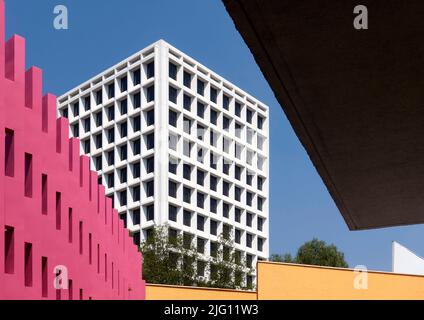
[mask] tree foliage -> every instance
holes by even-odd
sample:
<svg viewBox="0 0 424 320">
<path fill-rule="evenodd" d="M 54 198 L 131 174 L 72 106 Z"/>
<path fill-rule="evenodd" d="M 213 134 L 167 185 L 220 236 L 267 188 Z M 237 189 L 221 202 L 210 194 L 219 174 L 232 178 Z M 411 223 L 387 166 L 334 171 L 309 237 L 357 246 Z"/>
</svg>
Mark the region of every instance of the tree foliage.
<svg viewBox="0 0 424 320">
<path fill-rule="evenodd" d="M 216 245 L 216 250 L 211 253 L 211 257 L 206 259 L 202 254 L 198 253 L 198 249 L 194 244 L 192 235 L 174 235 L 167 226 L 152 228 L 147 238 L 141 245 L 141 251 L 143 255 L 143 277 L 148 283 L 157 284 L 196 286 L 235 289 L 252 289 L 252 287 L 247 287 L 243 279 L 243 275 L 253 271 L 246 267 L 245 259 L 238 251 L 234 250 L 234 243 L 229 235 L 221 235 Z M 204 269 L 204 274 L 210 274 L 210 277 L 204 277 L 198 273 L 198 263 L 202 264 Z"/>
<path fill-rule="evenodd" d="M 141 251 L 143 255 L 143 278 L 149 283 L 173 284 L 178 285 L 188 283 L 187 278 L 192 278 L 194 271 L 189 269 L 185 274 L 177 267 L 182 256 L 192 256 L 192 253 L 183 247 L 181 237 L 168 239 L 168 234 L 166 228 L 153 228 L 149 234 L 148 239 L 141 244 Z"/>
<path fill-rule="evenodd" d="M 348 265 L 344 257 L 344 253 L 340 252 L 334 244 L 328 245 L 323 241 L 315 238 L 313 240 L 309 241 L 304 244 L 299 248 L 295 257 L 294 258 L 289 254 L 282 255 L 276 254 L 271 255 L 270 259 L 271 261 L 303 264 L 337 267 L 347 268 Z"/>
<path fill-rule="evenodd" d="M 294 263 L 294 259 L 292 258 L 291 254 L 287 253 L 283 255 L 277 254 L 271 254 L 270 259 L 268 260 L 275 262 L 281 262 L 290 263 Z"/>
</svg>

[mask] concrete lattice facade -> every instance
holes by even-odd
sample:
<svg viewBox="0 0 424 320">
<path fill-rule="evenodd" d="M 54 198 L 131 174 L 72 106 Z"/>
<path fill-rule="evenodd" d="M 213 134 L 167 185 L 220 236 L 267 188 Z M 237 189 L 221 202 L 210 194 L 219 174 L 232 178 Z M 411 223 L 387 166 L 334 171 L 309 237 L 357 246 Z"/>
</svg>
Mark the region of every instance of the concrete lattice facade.
<svg viewBox="0 0 424 320">
<path fill-rule="evenodd" d="M 142 257 L 112 206 L 112 201 L 105 196 L 105 188 L 97 183 L 98 179 L 97 173 L 89 169 L 89 157 L 80 155 L 80 141 L 76 138 L 69 139 L 67 118 L 56 119 L 56 97 L 50 94 L 42 95 L 42 70 L 33 66 L 25 71 L 25 39 L 16 35 L 4 42 L 4 1 L 0 0 L 0 131 L 0 159 L 2 166 L 0 172 L 0 253 L 0 299 L 145 299 L 145 284 L 142 278 Z M 55 276 L 60 272 L 61 282 L 55 282 Z"/>
<path fill-rule="evenodd" d="M 236 250 L 246 257 L 246 261 L 254 267 L 258 259 L 266 259 L 269 253 L 268 244 L 268 212 L 269 132 L 268 107 L 164 41 L 160 40 L 58 98 L 58 113 L 70 119 L 70 135 L 80 137 L 82 152 L 91 157 L 91 167 L 97 170 L 106 189 L 106 194 L 113 198 L 114 205 L 133 234 L 136 244 L 145 239 L 153 226 L 167 224 L 175 233 L 190 235 L 208 260 L 220 234 L 228 231 L 232 233 Z M 246 279 L 255 282 L 254 274 Z"/>
</svg>

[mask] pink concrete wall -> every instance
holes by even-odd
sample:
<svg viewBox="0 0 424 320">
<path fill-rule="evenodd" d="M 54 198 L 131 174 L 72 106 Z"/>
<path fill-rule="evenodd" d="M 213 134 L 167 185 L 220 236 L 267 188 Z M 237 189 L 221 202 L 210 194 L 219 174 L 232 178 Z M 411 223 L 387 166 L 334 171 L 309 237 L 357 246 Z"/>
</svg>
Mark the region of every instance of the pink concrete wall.
<svg viewBox="0 0 424 320">
<path fill-rule="evenodd" d="M 80 142 L 76 139 L 68 139 L 68 119 L 56 119 L 56 97 L 50 94 L 42 96 L 42 71 L 34 66 L 25 72 L 25 39 L 15 35 L 5 43 L 4 22 L 4 0 L 0 0 L 0 216 L 0 261 L 0 299 L 145 299 L 145 284 L 141 277 L 141 256 L 120 219 L 109 198 L 105 197 L 105 189 L 97 183 L 97 174 L 89 170 L 89 159 L 79 153 Z M 54 286 L 54 267 L 62 264 L 67 268 L 71 286 L 68 290 L 56 290 Z M 48 261 L 43 274 L 42 261 Z"/>
</svg>

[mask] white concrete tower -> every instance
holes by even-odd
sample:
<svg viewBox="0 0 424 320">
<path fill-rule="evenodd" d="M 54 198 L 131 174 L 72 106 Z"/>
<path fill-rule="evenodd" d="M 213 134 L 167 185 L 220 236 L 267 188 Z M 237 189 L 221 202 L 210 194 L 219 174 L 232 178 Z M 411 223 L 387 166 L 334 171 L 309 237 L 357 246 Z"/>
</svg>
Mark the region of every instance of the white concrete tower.
<svg viewBox="0 0 424 320">
<path fill-rule="evenodd" d="M 245 256 L 247 263 L 255 267 L 257 259 L 268 259 L 269 211 L 269 112 L 267 106 L 164 41 L 160 40 L 73 89 L 58 98 L 58 114 L 69 118 L 71 136 L 78 136 L 81 140 L 81 152 L 91 157 L 91 167 L 99 172 L 102 182 L 106 187 L 106 194 L 113 198 L 114 204 L 137 243 L 145 239 L 153 226 L 167 224 L 172 232 L 192 236 L 199 251 L 204 254 L 205 264 L 216 247 L 219 234 L 230 231 L 235 242 L 235 249 Z M 255 282 L 255 275 L 246 275 L 246 283 Z M 201 275 L 204 263 L 200 260 L 198 266 Z"/>
</svg>

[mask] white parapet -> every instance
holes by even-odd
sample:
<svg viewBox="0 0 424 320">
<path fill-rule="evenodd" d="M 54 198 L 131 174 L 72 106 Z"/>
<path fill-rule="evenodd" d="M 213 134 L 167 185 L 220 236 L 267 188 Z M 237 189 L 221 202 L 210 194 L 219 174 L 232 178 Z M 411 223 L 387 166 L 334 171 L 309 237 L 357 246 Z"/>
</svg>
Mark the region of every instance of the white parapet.
<svg viewBox="0 0 424 320">
<path fill-rule="evenodd" d="M 420 275 L 424 275 L 424 259 L 408 249 L 397 242 L 393 241 L 392 246 L 392 271 L 395 273 L 409 274 Z"/>
</svg>

